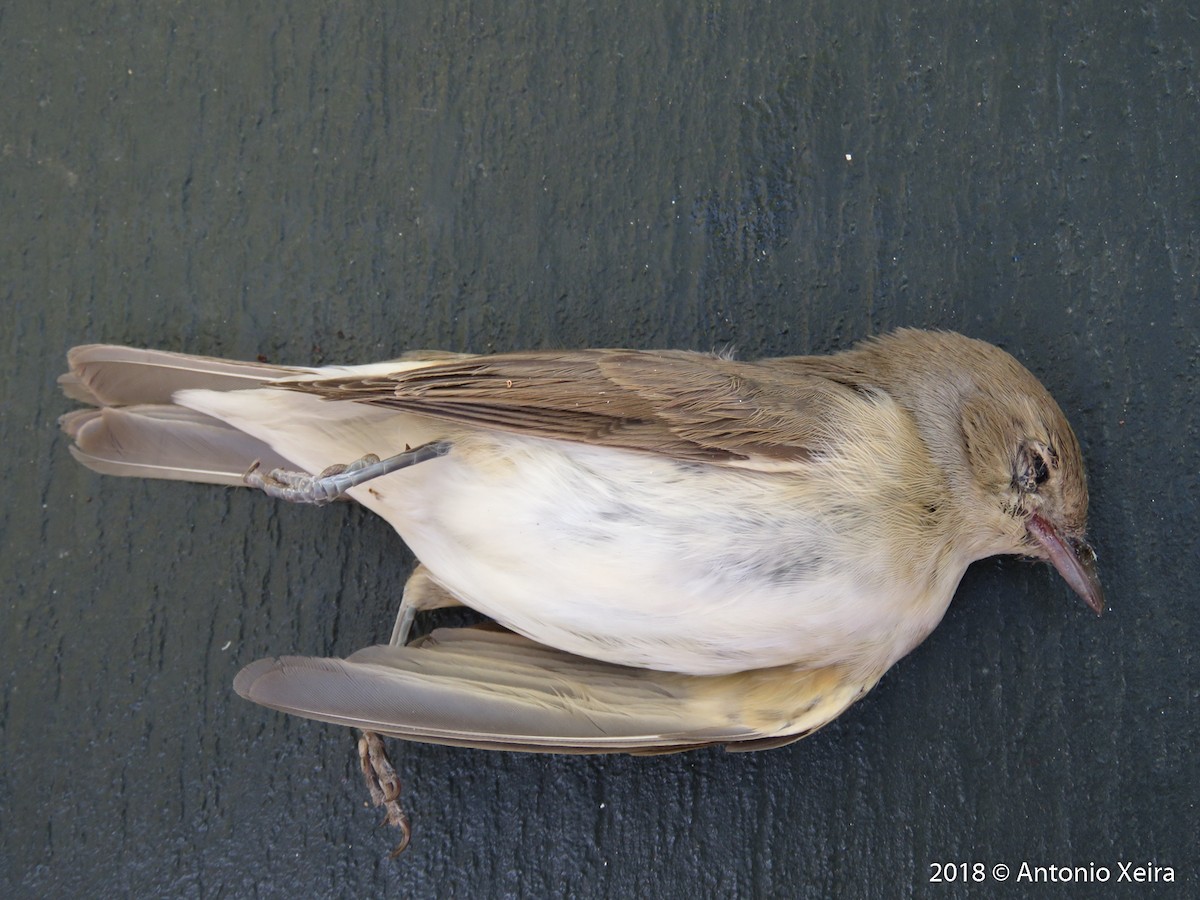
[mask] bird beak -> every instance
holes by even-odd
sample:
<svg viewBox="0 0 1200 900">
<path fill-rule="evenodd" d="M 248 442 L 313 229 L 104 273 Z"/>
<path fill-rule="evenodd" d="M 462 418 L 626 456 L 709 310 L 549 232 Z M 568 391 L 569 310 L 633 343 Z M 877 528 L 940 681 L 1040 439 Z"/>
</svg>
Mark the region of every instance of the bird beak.
<svg viewBox="0 0 1200 900">
<path fill-rule="evenodd" d="M 1050 562 L 1071 587 L 1098 616 L 1103 612 L 1105 604 L 1104 592 L 1098 578 L 1095 564 L 1096 558 L 1093 549 L 1083 540 L 1066 539 L 1040 515 L 1033 513 L 1028 516 L 1026 523 L 1028 532 L 1045 551 Z"/>
</svg>

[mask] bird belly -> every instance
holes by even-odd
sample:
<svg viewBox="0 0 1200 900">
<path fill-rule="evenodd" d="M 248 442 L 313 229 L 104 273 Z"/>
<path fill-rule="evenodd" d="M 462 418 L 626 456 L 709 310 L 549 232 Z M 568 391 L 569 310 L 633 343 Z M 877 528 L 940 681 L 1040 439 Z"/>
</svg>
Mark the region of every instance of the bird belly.
<svg viewBox="0 0 1200 900">
<path fill-rule="evenodd" d="M 331 403 L 306 395 L 264 389 L 230 392 L 193 391 L 175 395 L 178 402 L 240 428 L 312 472 L 373 452 L 383 455 L 433 440 L 450 440 L 452 453 L 352 488 L 350 496 L 390 522 L 439 582 L 464 603 L 533 640 L 573 653 L 619 664 L 698 674 L 718 674 L 779 665 L 857 664 L 877 675 L 927 636 L 944 612 L 966 564 L 933 572 L 912 548 L 928 543 L 919 539 L 897 546 L 884 511 L 913 480 L 909 472 L 848 476 L 860 463 L 834 456 L 793 471 L 760 471 L 677 460 L 661 455 L 466 428 L 363 404 Z M 883 441 L 858 448 L 875 460 Z"/>
<path fill-rule="evenodd" d="M 921 639 L 896 631 L 911 603 L 905 593 L 925 590 L 923 585 L 880 584 L 873 576 L 884 548 L 844 537 L 820 514 L 820 496 L 806 509 L 800 476 L 748 471 L 678 461 L 652 455 L 530 438 L 474 433 L 457 440 L 450 456 L 392 476 L 395 484 L 376 487 L 371 502 L 398 530 L 437 581 L 470 606 L 538 642 L 612 663 L 700 674 L 714 674 L 786 664 L 821 666 L 860 658 L 866 668 L 883 668 Z"/>
</svg>

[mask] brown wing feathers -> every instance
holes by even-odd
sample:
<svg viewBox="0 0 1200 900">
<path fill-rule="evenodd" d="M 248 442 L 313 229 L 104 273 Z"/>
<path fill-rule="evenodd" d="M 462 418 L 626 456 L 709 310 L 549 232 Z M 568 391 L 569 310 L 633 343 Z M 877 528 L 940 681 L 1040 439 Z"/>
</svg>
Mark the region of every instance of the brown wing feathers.
<svg viewBox="0 0 1200 900">
<path fill-rule="evenodd" d="M 743 363 L 709 355 L 679 351 L 590 350 L 565 353 L 530 353 L 466 358 L 368 379 L 350 377 L 282 383 L 278 386 L 330 398 L 380 405 L 451 421 L 559 439 L 663 453 L 682 459 L 709 462 L 744 460 L 756 455 L 785 460 L 806 458 L 822 437 L 831 404 L 852 394 L 848 389 L 818 377 L 790 379 L 786 390 L 779 390 L 775 370 L 767 364 Z"/>
</svg>

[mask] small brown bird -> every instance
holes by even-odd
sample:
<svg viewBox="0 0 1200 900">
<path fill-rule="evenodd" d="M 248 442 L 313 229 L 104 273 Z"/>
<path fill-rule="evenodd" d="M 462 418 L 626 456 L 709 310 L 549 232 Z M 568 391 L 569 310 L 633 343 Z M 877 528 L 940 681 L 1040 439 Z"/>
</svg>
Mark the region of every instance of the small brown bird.
<svg viewBox="0 0 1200 900">
<path fill-rule="evenodd" d="M 365 367 L 294 368 L 99 345 L 74 348 L 62 383 L 67 394 L 95 406 L 63 417 L 77 459 L 98 472 L 261 487 L 274 496 L 321 503 L 346 494 L 389 521 L 423 562 L 407 585 L 392 640 L 342 659 L 287 657 L 253 662 L 238 675 L 234 689 L 248 699 L 286 712 L 408 739 L 478 747 L 558 752 L 663 751 L 720 743 L 737 750 L 779 745 L 806 735 L 841 713 L 938 625 L 968 564 L 993 554 L 1015 554 L 1048 560 L 1097 614 L 1105 603 L 1084 536 L 1088 499 L 1080 447 L 1063 413 L 1037 379 L 1005 351 L 956 334 L 902 330 L 835 355 L 743 361 L 692 352 L 612 350 L 510 353 L 491 357 L 425 352 Z M 507 629 L 444 629 L 409 645 L 407 631 L 415 611 L 453 604 L 471 606 Z"/>
</svg>

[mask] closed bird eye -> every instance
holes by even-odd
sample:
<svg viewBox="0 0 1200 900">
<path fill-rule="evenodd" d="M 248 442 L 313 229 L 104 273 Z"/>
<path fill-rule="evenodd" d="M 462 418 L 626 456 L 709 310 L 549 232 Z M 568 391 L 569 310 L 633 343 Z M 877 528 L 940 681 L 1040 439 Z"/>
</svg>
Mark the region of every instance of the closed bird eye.
<svg viewBox="0 0 1200 900">
<path fill-rule="evenodd" d="M 1032 466 L 1035 485 L 1039 486 L 1045 483 L 1049 476 L 1049 468 L 1045 460 L 1040 454 L 1035 452 L 1033 456 Z"/>
<path fill-rule="evenodd" d="M 1045 448 L 1033 443 L 1026 443 L 1022 447 L 1017 460 L 1013 475 L 1014 486 L 1026 493 L 1032 493 L 1048 481 L 1052 467 L 1057 469 L 1057 457 L 1050 447 Z"/>
</svg>

